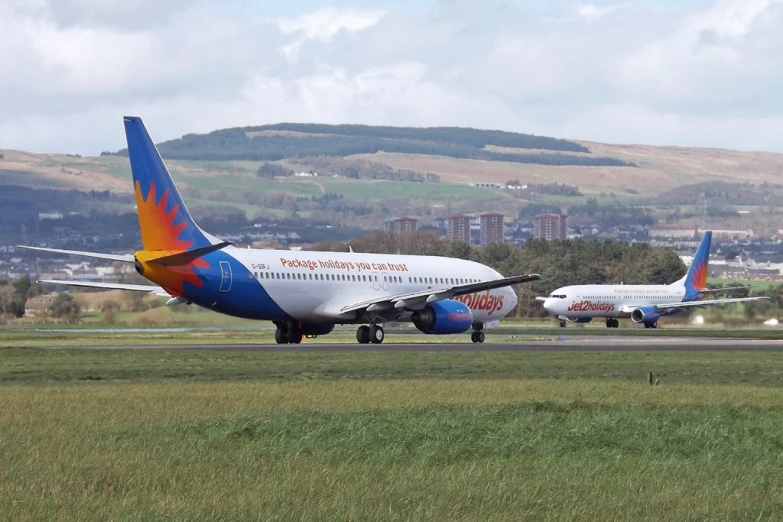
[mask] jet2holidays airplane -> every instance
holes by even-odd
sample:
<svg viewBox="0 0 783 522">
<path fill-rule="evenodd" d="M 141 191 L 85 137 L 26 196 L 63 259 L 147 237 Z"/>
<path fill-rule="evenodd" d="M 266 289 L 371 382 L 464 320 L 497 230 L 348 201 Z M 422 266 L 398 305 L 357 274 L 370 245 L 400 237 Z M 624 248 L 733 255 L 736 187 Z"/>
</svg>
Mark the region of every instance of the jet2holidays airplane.
<svg viewBox="0 0 783 522">
<path fill-rule="evenodd" d="M 304 336 L 329 334 L 337 324 L 359 324 L 355 337 L 359 343 L 381 343 L 384 339 L 384 324 L 394 321 L 411 321 L 418 330 L 427 334 L 456 334 L 472 329 L 471 341 L 484 342 L 484 326 L 497 321 L 515 308 L 518 299 L 511 286 L 539 279 L 537 273 L 504 277 L 492 268 L 472 261 L 430 256 L 244 249 L 238 248 L 203 231 L 193 220 L 141 119 L 137 117 L 125 117 L 124 121 L 143 248 L 134 255 L 118 255 L 35 247 L 24 247 L 36 250 L 133 263 L 137 272 L 155 285 L 45 280 L 40 282 L 99 288 L 149 292 L 168 297 L 167 305 L 193 304 L 224 314 L 250 319 L 272 321 L 276 326 L 276 343 L 300 343 Z"/>
<path fill-rule="evenodd" d="M 536 297 L 548 312 L 560 318 L 560 326 L 565 327 L 567 322 L 586 323 L 595 318 L 605 318 L 607 328 L 615 328 L 619 326 L 618 318 L 630 317 L 633 322 L 644 324 L 645 328 L 656 328 L 658 319 L 662 316 L 674 314 L 685 310 L 690 307 L 753 301 L 767 298 L 763 297 L 733 298 L 702 300 L 706 294 L 713 291 L 706 288 L 709 256 L 712 232 L 706 231 L 686 275 L 681 279 L 669 285 L 581 285 L 558 288 L 547 297 Z M 724 288 L 716 291 L 730 290 L 735 288 Z"/>
</svg>

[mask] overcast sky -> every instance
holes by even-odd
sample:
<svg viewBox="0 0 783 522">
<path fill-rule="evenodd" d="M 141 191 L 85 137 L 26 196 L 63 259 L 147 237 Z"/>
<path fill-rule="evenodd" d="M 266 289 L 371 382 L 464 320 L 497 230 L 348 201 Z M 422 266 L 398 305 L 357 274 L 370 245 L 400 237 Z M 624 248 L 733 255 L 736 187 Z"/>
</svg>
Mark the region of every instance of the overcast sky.
<svg viewBox="0 0 783 522">
<path fill-rule="evenodd" d="M 783 152 L 783 0 L 630 0 L 617 2 L 556 0 L 300 0 L 273 2 L 265 0 L 0 0 L 0 148 L 92 154 L 125 146 L 121 117 L 126 114 L 142 116 L 155 141 L 228 127 L 281 122 L 361 123 L 416 126 L 459 125 L 615 143 L 696 146 Z"/>
</svg>

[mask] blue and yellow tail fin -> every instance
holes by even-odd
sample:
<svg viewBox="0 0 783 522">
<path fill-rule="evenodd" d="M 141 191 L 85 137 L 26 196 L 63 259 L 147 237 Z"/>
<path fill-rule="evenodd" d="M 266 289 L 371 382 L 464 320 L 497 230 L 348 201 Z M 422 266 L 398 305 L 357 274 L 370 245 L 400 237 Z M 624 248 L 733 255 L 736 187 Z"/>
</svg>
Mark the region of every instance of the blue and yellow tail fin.
<svg viewBox="0 0 783 522">
<path fill-rule="evenodd" d="M 686 299 L 692 300 L 697 299 L 700 293 L 707 289 L 708 270 L 712 231 L 706 231 L 696 252 L 683 282 L 686 292 Z"/>
<path fill-rule="evenodd" d="M 124 122 L 132 173 L 143 248 L 148 251 L 166 250 L 171 251 L 185 251 L 210 245 L 216 243 L 197 226 L 187 209 L 162 159 L 144 126 L 141 118 L 126 116 Z"/>
</svg>

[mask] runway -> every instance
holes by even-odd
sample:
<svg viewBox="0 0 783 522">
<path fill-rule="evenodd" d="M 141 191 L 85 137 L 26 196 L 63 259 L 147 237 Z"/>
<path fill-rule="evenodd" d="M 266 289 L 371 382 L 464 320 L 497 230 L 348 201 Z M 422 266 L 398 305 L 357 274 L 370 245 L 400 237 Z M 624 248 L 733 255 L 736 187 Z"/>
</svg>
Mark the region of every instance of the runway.
<svg viewBox="0 0 783 522">
<path fill-rule="evenodd" d="M 196 350 L 219 351 L 286 352 L 482 352 L 504 351 L 525 352 L 556 351 L 584 351 L 595 352 L 620 351 L 783 351 L 783 341 L 779 340 L 707 339 L 679 338 L 631 338 L 626 337 L 574 338 L 565 337 L 561 341 L 538 341 L 467 343 L 395 343 L 373 344 L 305 342 L 297 345 L 259 344 L 191 344 L 97 345 L 80 347 L 68 346 L 50 346 L 45 349 L 136 350 Z"/>
</svg>

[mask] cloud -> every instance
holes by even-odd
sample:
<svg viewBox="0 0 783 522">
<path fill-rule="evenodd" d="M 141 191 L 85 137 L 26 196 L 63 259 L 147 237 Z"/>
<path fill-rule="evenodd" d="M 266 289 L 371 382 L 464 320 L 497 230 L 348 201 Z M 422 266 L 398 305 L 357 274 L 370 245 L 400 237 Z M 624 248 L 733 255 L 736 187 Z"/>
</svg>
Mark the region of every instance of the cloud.
<svg viewBox="0 0 783 522">
<path fill-rule="evenodd" d="M 618 10 L 626 6 L 624 5 L 617 5 L 597 6 L 593 4 L 578 4 L 576 7 L 576 11 L 577 15 L 591 21 L 601 18 Z"/>
<path fill-rule="evenodd" d="M 719 0 L 701 7 L 651 6 L 641 0 L 620 3 L 576 2 L 519 5 L 493 0 L 436 1 L 429 9 L 397 10 L 392 3 L 379 10 L 331 5 L 300 14 L 268 17 L 254 4 L 243 0 L 207 1 L 176 0 L 159 7 L 150 0 L 137 2 L 74 0 L 5 1 L 0 4 L 0 148 L 89 153 L 125 146 L 120 117 L 131 112 L 143 116 L 156 141 L 230 126 L 289 121 L 407 125 L 463 125 L 603 141 L 783 150 L 775 128 L 783 118 L 783 70 L 779 65 L 783 49 L 783 0 Z"/>
<path fill-rule="evenodd" d="M 325 7 L 294 18 L 281 18 L 275 21 L 282 35 L 295 35 L 297 39 L 281 48 L 282 54 L 291 59 L 295 59 L 302 45 L 308 41 L 328 41 L 341 31 L 354 32 L 369 28 L 377 24 L 386 13 L 381 10 L 338 9 L 333 7 Z"/>
</svg>

